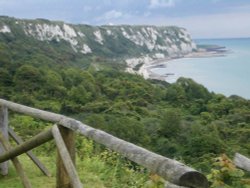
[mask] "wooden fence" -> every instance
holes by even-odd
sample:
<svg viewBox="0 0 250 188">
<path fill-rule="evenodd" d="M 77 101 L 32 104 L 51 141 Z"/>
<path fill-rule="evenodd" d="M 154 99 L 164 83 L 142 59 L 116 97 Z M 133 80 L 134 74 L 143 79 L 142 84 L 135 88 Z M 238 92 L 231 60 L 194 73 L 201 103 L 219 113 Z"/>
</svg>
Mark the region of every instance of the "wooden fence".
<svg viewBox="0 0 250 188">
<path fill-rule="evenodd" d="M 208 182 L 205 176 L 201 173 L 175 160 L 170 159 L 157 154 L 113 136 L 103 131 L 91 127 L 79 121 L 62 115 L 41 110 L 0 99 L 0 142 L 0 171 L 2 175 L 8 175 L 8 160 L 11 160 L 16 168 L 22 180 L 24 187 L 31 187 L 31 186 L 24 172 L 23 172 L 21 164 L 18 160 L 17 156 L 26 153 L 42 171 L 46 175 L 50 175 L 48 171 L 31 152 L 32 149 L 50 140 L 54 139 L 58 150 L 57 169 L 57 188 L 79 188 L 83 186 L 81 183 L 74 166 L 75 162 L 75 153 L 74 138 L 75 132 L 93 140 L 122 155 L 132 161 L 144 167 L 166 179 L 170 184 L 166 187 L 179 187 L 202 188 L 208 188 Z M 53 127 L 40 133 L 32 138 L 24 142 L 8 127 L 8 110 L 19 113 L 31 116 L 35 118 L 55 123 Z M 9 135 L 14 138 L 14 139 L 18 144 L 15 148 L 11 148 L 10 144 L 8 143 Z"/>
</svg>

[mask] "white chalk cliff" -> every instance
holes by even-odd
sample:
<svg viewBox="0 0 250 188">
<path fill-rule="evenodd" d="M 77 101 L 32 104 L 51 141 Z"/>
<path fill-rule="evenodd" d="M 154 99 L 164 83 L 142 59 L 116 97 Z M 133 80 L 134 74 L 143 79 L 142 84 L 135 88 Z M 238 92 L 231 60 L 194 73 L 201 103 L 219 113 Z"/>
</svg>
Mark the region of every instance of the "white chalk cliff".
<svg viewBox="0 0 250 188">
<path fill-rule="evenodd" d="M 75 53 L 81 53 L 85 55 L 94 53 L 93 54 L 105 56 L 128 56 L 132 57 L 144 55 L 163 57 L 177 56 L 189 53 L 196 48 L 196 47 L 187 31 L 183 28 L 176 27 L 138 26 L 123 25 L 119 26 L 100 26 L 78 25 L 67 24 L 63 22 L 58 22 L 40 19 L 34 20 L 27 20 L 4 17 L 0 17 L 0 34 L 12 34 L 12 31 L 17 30 L 22 33 L 27 37 L 31 37 L 39 41 L 44 41 L 51 42 L 55 41 L 59 43 L 63 41 L 69 44 Z"/>
</svg>

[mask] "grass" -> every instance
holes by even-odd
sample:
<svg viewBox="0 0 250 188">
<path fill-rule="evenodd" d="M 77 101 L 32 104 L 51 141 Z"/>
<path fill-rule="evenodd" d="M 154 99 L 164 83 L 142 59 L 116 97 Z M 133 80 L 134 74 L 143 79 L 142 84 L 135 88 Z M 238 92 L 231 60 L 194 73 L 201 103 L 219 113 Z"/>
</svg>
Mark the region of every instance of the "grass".
<svg viewBox="0 0 250 188">
<path fill-rule="evenodd" d="M 31 183 L 32 187 L 39 188 L 55 188 L 56 186 L 56 162 L 55 157 L 39 157 L 39 158 L 42 162 L 49 170 L 53 176 L 49 177 L 45 176 L 38 168 L 27 156 L 23 155 L 22 156 L 18 157 L 22 164 L 26 174 L 28 177 Z M 80 178 L 85 188 L 102 188 L 106 187 L 103 184 L 101 179 L 95 174 L 93 173 L 94 169 L 100 169 L 101 164 L 94 164 L 92 165 L 94 166 L 88 165 L 90 164 L 86 165 L 89 169 L 83 168 L 85 167 L 80 167 L 78 170 Z M 0 188 L 23 188 L 23 186 L 19 177 L 12 163 L 10 163 L 9 173 L 8 176 L 1 176 L 0 179 Z M 83 170 L 84 171 L 79 171 L 79 170 Z M 86 170 L 90 170 L 91 171 L 86 171 Z M 89 162 L 91 161 L 86 161 Z"/>
<path fill-rule="evenodd" d="M 76 163 L 78 174 L 85 188 L 121 188 L 119 187 L 128 188 L 133 187 L 135 188 L 144 187 L 145 183 L 147 180 L 147 175 L 144 173 L 140 173 L 130 169 L 122 164 L 119 159 L 112 159 L 113 164 L 111 165 L 104 160 L 98 155 L 97 156 L 85 157 L 83 161 L 78 158 Z M 38 188 L 52 188 L 56 187 L 56 157 L 55 152 L 49 156 L 37 156 L 41 161 L 48 169 L 52 175 L 51 177 L 46 177 L 26 155 L 22 155 L 18 157 L 24 168 L 25 172 L 29 179 L 33 187 Z M 10 162 L 9 174 L 6 176 L 0 176 L 0 188 L 23 188 L 21 181 L 13 165 Z"/>
<path fill-rule="evenodd" d="M 21 162 L 25 172 L 29 179 L 32 185 L 32 187 L 41 188 L 54 188 L 55 186 L 55 167 L 53 167 L 52 162 L 50 157 L 39 157 L 39 158 L 42 162 L 49 170 L 52 174 L 52 177 L 48 177 L 44 175 L 43 174 L 29 158 L 25 155 L 20 155 L 22 156 L 18 157 L 20 161 Z M 23 186 L 19 177 L 12 163 L 10 163 L 9 174 L 6 176 L 0 176 L 0 188 L 23 188 Z"/>
</svg>

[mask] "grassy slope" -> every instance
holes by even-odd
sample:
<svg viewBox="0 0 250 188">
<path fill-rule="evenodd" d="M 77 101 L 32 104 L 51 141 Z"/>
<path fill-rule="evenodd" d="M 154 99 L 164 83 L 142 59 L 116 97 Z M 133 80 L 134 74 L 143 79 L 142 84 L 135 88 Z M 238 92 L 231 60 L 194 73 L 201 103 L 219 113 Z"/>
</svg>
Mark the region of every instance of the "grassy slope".
<svg viewBox="0 0 250 188">
<path fill-rule="evenodd" d="M 52 177 L 48 177 L 43 175 L 41 172 L 34 164 L 26 155 L 23 155 L 19 157 L 19 158 L 25 170 L 26 174 L 29 178 L 33 187 L 40 188 L 46 187 L 47 188 L 51 188 L 55 187 L 55 182 L 54 173 Z M 15 188 L 21 188 L 23 187 L 20 179 L 12 163 L 11 162 L 9 171 L 9 175 L 4 177 L 2 175 L 0 178 L 0 188 L 4 188 L 8 187 Z M 51 172 L 55 171 L 55 167 L 53 165 L 53 161 L 48 157 L 39 157 L 41 160 Z"/>
<path fill-rule="evenodd" d="M 144 187 L 147 179 L 146 175 L 142 174 L 136 173 L 132 170 L 126 169 L 126 175 L 124 179 L 124 176 L 122 181 L 120 178 L 120 172 L 118 172 L 119 161 L 117 161 L 115 166 L 111 166 L 102 160 L 98 155 L 94 157 L 87 157 L 83 160 L 77 159 L 77 168 L 78 174 L 85 188 L 94 188 L 117 187 Z M 48 168 L 52 175 L 52 177 L 48 177 L 43 174 L 26 155 L 21 155 L 19 158 L 31 183 L 32 187 L 39 188 L 54 188 L 56 180 L 56 163 L 55 154 L 50 154 L 53 156 L 49 156 L 45 157 L 44 155 L 38 157 L 47 168 Z M 14 166 L 10 163 L 9 175 L 4 177 L 0 175 L 0 188 L 23 188 L 21 181 L 16 172 Z"/>
<path fill-rule="evenodd" d="M 20 160 L 31 183 L 33 187 L 40 188 L 54 188 L 55 186 L 56 178 L 56 174 L 55 157 L 48 157 L 40 156 L 39 158 L 46 166 L 52 174 L 52 177 L 48 177 L 42 174 L 42 173 L 34 164 L 28 157 L 23 155 L 24 156 L 19 157 Z M 99 188 L 106 187 L 104 184 L 105 179 L 99 179 L 101 178 L 97 174 L 101 175 L 105 175 L 101 171 L 106 167 L 104 163 L 100 161 L 96 160 L 94 163 L 93 160 L 85 160 L 77 163 L 81 163 L 81 166 L 78 170 L 80 178 L 85 188 Z M 21 181 L 16 172 L 12 164 L 11 163 L 10 168 L 9 175 L 5 177 L 0 177 L 0 188 L 5 188 L 9 187 L 14 188 L 21 188 L 23 187 Z"/>
</svg>

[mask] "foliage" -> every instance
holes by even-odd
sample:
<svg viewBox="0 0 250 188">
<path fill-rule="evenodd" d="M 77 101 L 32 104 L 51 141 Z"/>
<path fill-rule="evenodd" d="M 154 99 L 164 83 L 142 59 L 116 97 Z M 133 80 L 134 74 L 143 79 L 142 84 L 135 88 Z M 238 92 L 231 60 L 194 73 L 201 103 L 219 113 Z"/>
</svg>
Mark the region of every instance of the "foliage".
<svg viewBox="0 0 250 188">
<path fill-rule="evenodd" d="M 120 157 L 115 154 L 109 152 L 102 155 L 102 157 L 98 154 L 91 154 L 91 156 L 84 156 L 84 158 L 77 158 L 76 162 L 77 170 L 79 174 L 81 181 L 86 188 L 107 188 L 112 187 L 137 188 L 144 187 L 149 178 L 147 173 L 142 171 L 139 167 L 136 169 L 131 168 L 131 164 L 125 161 L 121 161 Z M 42 188 L 46 187 L 49 188 L 54 188 L 56 180 L 56 160 L 55 158 L 56 154 L 49 152 L 45 157 L 44 153 L 37 156 L 53 175 L 50 177 L 44 176 L 42 173 L 33 163 L 27 156 L 23 155 L 20 156 L 19 159 L 23 165 L 26 173 L 33 187 Z M 5 177 L 1 176 L 0 179 L 0 188 L 10 187 L 13 188 L 23 188 L 22 184 L 12 164 L 11 163 L 9 175 Z M 107 155 L 111 158 L 108 160 L 103 158 L 104 155 Z M 89 145 L 86 141 L 84 146 Z"/>
<path fill-rule="evenodd" d="M 232 157 L 236 151 L 250 157 L 250 101 L 237 96 L 226 97 L 220 94 L 211 93 L 203 86 L 195 82 L 191 79 L 181 78 L 175 83 L 171 84 L 155 80 L 144 80 L 140 75 L 132 75 L 124 72 L 124 64 L 117 62 L 121 60 L 106 58 L 104 54 L 109 53 L 112 57 L 116 52 L 123 56 L 126 51 L 121 51 L 119 42 L 109 48 L 115 51 L 105 52 L 105 48 L 98 52 L 104 56 L 94 55 L 88 55 L 84 56 L 73 52 L 66 42 L 59 44 L 55 41 L 48 42 L 22 37 L 24 34 L 20 28 L 15 31 L 16 36 L 0 33 L 0 98 L 2 98 L 34 107 L 70 116 L 99 129 L 168 157 L 180 160 L 206 173 L 212 168 L 220 171 L 221 167 L 212 167 L 210 159 L 225 153 Z M 81 162 L 91 168 L 92 180 L 103 182 L 93 174 L 97 174 L 104 178 L 107 173 L 112 176 L 112 186 L 118 186 L 118 180 L 133 187 L 140 186 L 146 181 L 144 173 L 141 177 L 138 169 L 134 170 L 134 164 L 127 167 L 127 161 L 114 153 L 106 154 L 102 147 L 86 139 L 77 139 L 77 147 L 79 158 L 87 162 Z M 46 128 L 51 124 L 26 116 L 11 114 L 10 124 L 20 136 L 26 139 Z M 37 153 L 42 154 L 51 152 L 54 146 L 52 143 L 41 147 Z M 212 175 L 211 181 L 216 181 L 217 178 L 227 184 L 227 180 L 219 172 L 220 176 Z M 137 49 L 125 47 L 134 53 L 138 53 Z M 100 187 L 111 186 L 108 181 L 106 185 L 100 183 Z M 104 159 L 103 155 L 110 159 L 114 164 Z M 228 186 L 233 186 L 232 176 Z M 124 45 L 129 41 L 122 39 Z M 98 47 L 96 41 L 92 47 Z M 102 170 L 107 172 L 98 172 L 98 168 Z M 89 164 L 91 160 L 97 164 Z M 128 33 L 129 28 L 124 27 Z M 87 26 L 81 26 L 87 30 Z M 162 43 L 159 38 L 158 44 Z M 130 172 L 125 172 L 124 168 Z M 106 169 L 108 164 L 110 168 Z"/>
<path fill-rule="evenodd" d="M 11 85 L 6 85 L 5 81 L 1 82 L 1 97 L 10 100 L 42 109 L 64 114 L 69 115 L 82 121 L 96 128 L 101 129 L 130 142 L 137 144 L 171 158 L 180 159 L 187 163 L 204 172 L 208 172 L 211 167 L 209 161 L 214 155 L 218 155 L 222 153 L 227 153 L 231 156 L 236 151 L 246 155 L 250 155 L 249 132 L 250 126 L 249 113 L 249 101 L 243 99 L 233 98 L 227 98 L 223 96 L 207 92 L 204 88 L 189 79 L 185 82 L 183 77 L 180 82 L 169 85 L 164 85 L 160 82 L 147 81 L 136 75 L 131 75 L 123 72 L 106 70 L 90 72 L 72 67 L 66 67 L 62 69 L 52 68 L 48 69 L 42 66 L 23 65 L 15 68 L 10 64 L 1 69 L 5 72 L 12 72 L 9 77 Z M 10 125 L 24 138 L 35 134 L 44 129 L 45 123 L 26 116 L 11 115 Z M 80 158 L 93 152 L 99 153 L 103 149 L 97 150 L 94 149 L 94 145 L 84 149 L 83 145 L 85 141 L 83 140 L 77 142 L 78 153 Z M 41 148 L 41 153 L 45 153 L 52 150 L 53 145 L 46 145 Z M 193 95 L 194 89 L 202 87 L 197 94 Z M 31 74 L 35 76 L 30 79 L 26 79 L 25 75 Z"/>
<path fill-rule="evenodd" d="M 249 188 L 250 186 L 250 179 L 242 179 L 244 176 L 244 172 L 241 170 L 236 168 L 236 167 L 233 163 L 228 157 L 227 155 L 223 154 L 219 157 L 215 158 L 213 165 L 214 167 L 211 171 L 209 175 L 207 175 L 208 180 L 212 183 L 211 187 L 214 188 L 231 188 L 229 187 L 236 188 Z"/>
</svg>

